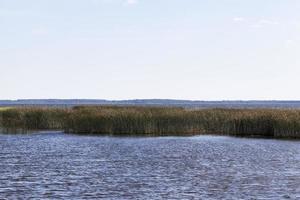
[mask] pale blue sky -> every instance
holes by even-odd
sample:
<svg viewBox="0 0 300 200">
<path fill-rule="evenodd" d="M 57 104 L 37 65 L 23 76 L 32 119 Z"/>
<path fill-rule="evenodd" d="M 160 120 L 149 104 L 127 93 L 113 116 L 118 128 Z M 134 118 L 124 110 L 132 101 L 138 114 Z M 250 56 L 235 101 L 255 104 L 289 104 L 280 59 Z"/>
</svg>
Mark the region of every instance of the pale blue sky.
<svg viewBox="0 0 300 200">
<path fill-rule="evenodd" d="M 161 98 L 182 99 L 215 100 L 285 99 L 300 100 L 300 71 L 300 0 L 294 0 L 25 0 L 0 0 L 0 68 L 1 72 L 0 85 L 0 99 L 39 98 L 88 98 L 111 99 Z"/>
</svg>

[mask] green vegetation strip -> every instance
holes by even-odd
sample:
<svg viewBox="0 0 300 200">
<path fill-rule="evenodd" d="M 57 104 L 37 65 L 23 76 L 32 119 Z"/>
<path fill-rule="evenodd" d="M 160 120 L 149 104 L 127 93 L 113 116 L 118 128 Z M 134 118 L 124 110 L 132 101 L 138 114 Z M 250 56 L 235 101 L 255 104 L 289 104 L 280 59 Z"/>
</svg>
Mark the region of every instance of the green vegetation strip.
<svg viewBox="0 0 300 200">
<path fill-rule="evenodd" d="M 115 107 L 109 106 L 88 107 L 80 106 L 68 109 L 48 108 L 20 108 L 0 109 L 0 125 L 3 130 L 11 131 L 14 130 L 63 130 L 69 133 L 92 134 L 125 135 L 149 135 L 154 136 L 173 135 L 220 134 L 238 136 L 258 136 L 282 138 L 300 138 L 300 110 L 253 109 L 214 109 L 192 110 L 181 108 L 153 107 Z"/>
<path fill-rule="evenodd" d="M 0 107 L 0 112 L 3 111 L 13 108 L 11 107 Z"/>
</svg>

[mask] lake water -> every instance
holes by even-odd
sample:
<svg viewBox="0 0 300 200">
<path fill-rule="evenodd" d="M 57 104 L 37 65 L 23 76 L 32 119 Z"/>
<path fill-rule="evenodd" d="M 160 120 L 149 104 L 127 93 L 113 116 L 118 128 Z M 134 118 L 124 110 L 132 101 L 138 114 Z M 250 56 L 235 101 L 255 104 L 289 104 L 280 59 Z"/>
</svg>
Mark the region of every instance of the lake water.
<svg viewBox="0 0 300 200">
<path fill-rule="evenodd" d="M 300 141 L 291 141 L 256 139 L 245 139 L 229 137 L 204 136 L 190 137 L 127 138 L 68 135 L 61 133 L 45 133 L 26 135 L 0 135 L 0 199 L 40 199 L 44 198 L 61 199 L 202 199 L 300 199 Z"/>
</svg>

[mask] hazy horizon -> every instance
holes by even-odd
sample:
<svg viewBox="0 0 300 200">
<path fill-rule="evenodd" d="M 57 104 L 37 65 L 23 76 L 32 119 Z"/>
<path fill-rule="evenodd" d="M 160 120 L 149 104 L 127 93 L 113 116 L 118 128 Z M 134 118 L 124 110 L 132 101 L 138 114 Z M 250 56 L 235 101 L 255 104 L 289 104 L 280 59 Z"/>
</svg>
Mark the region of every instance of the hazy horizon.
<svg viewBox="0 0 300 200">
<path fill-rule="evenodd" d="M 44 0 L 40 1 L 0 0 L 0 21 L 1 25 L 0 42 L 0 99 L 6 100 L 27 99 L 96 99 L 117 100 L 142 99 L 213 100 L 300 100 L 300 95 L 296 92 L 300 83 L 298 76 L 300 72 L 300 0 L 268 0 L 264 1 L 254 0 L 241 1 L 237 0 L 205 0 L 201 1 L 183 0 L 85 0 Z"/>
<path fill-rule="evenodd" d="M 196 101 L 202 102 L 200 101 L 207 102 L 257 102 L 300 102 L 300 100 L 296 99 L 297 100 L 291 100 L 287 99 L 283 100 L 275 100 L 277 99 L 271 100 L 255 100 L 257 99 L 247 100 L 240 99 L 232 100 L 228 100 L 224 99 L 218 100 L 204 100 L 198 99 L 194 100 L 188 99 L 161 99 L 157 98 L 141 99 L 100 99 L 76 98 L 51 98 L 39 99 L 37 98 L 33 99 L 28 98 L 24 99 L 0 99 L 0 101 L 31 101 L 29 100 L 37 101 L 42 100 L 40 101 L 46 100 L 53 101 L 51 100 L 66 101 L 71 100 L 71 101 L 75 100 L 74 101 L 78 100 L 81 101 L 193 101 L 198 102 Z"/>
</svg>

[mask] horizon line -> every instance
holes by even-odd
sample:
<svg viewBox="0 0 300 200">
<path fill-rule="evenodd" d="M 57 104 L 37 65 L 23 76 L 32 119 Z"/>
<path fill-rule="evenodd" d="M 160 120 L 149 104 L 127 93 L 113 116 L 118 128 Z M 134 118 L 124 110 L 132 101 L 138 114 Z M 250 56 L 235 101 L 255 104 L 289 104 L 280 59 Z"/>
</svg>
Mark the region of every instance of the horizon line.
<svg viewBox="0 0 300 200">
<path fill-rule="evenodd" d="M 201 102 L 238 102 L 236 101 L 243 102 L 265 102 L 269 101 L 288 102 L 295 102 L 300 101 L 300 100 L 291 100 L 287 99 L 283 100 L 275 99 L 266 99 L 262 100 L 254 99 L 230 99 L 210 100 L 203 100 L 199 99 L 199 100 L 186 99 L 158 98 L 147 98 L 143 99 L 143 98 L 123 99 L 106 99 L 88 98 L 22 98 L 18 99 L 0 99 L 0 101 L 34 101 L 45 100 L 52 101 L 71 101 L 69 100 L 78 101 L 182 101 Z"/>
</svg>

